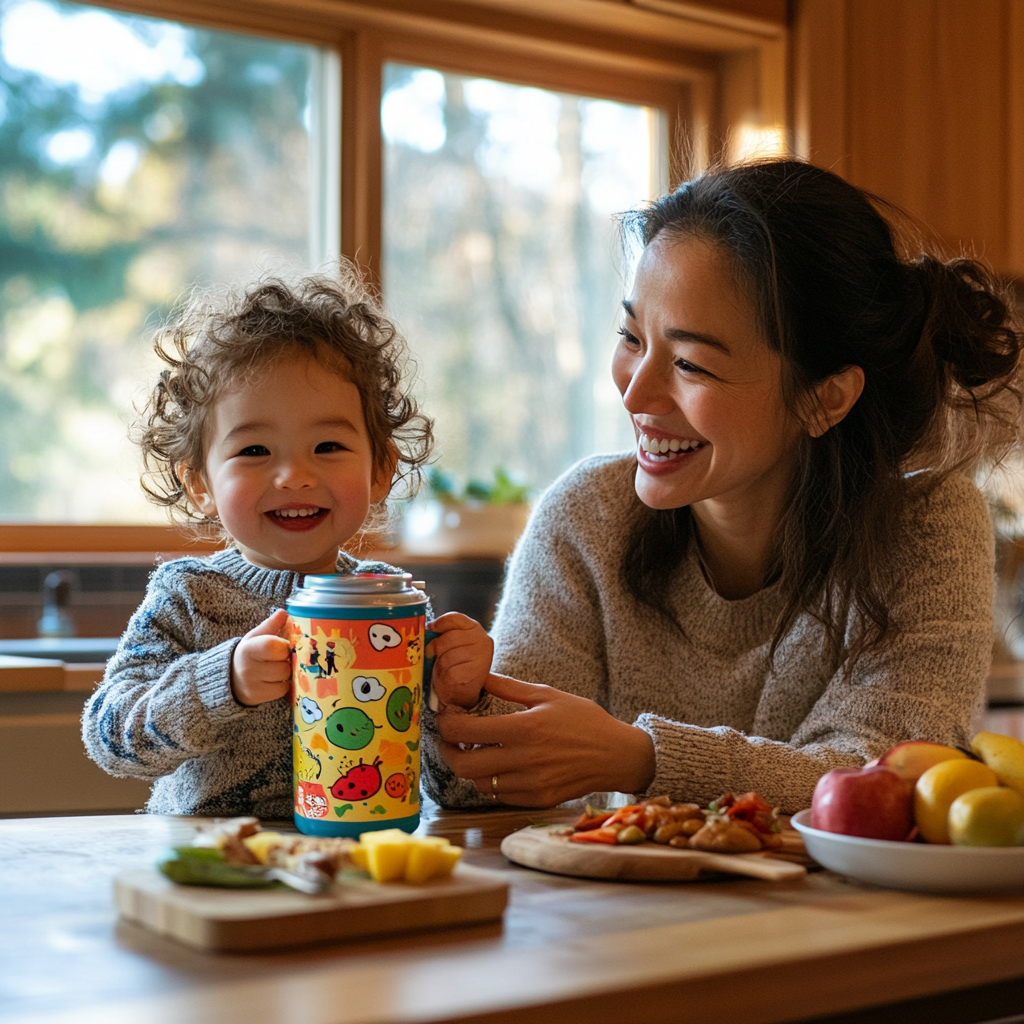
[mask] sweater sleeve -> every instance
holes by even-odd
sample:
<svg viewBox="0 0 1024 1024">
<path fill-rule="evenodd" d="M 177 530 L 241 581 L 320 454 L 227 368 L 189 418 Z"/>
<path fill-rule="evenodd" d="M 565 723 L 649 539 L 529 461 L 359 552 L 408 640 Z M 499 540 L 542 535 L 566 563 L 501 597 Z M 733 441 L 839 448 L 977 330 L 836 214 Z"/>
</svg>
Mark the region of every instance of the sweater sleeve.
<svg viewBox="0 0 1024 1024">
<path fill-rule="evenodd" d="M 635 723 L 651 735 L 656 748 L 657 774 L 649 792 L 685 793 L 688 799 L 710 800 L 726 791 L 756 790 L 787 813 L 809 806 L 818 777 L 836 767 L 863 764 L 897 743 L 916 739 L 965 746 L 984 705 L 984 685 L 993 647 L 994 552 L 991 526 L 983 499 L 971 482 L 957 478 L 943 485 L 910 517 L 893 559 L 890 594 L 891 634 L 858 661 L 849 677 L 841 668 L 830 680 L 788 742 L 772 740 L 724 727 L 702 728 L 644 713 Z M 768 680 L 766 686 L 786 686 L 785 678 Z"/>
<path fill-rule="evenodd" d="M 143 603 L 134 614 L 105 673 L 103 681 L 87 703 L 83 714 L 83 739 L 89 756 L 111 775 L 153 779 L 168 775 L 186 760 L 222 747 L 227 741 L 223 727 L 243 717 L 249 710 L 236 702 L 230 689 L 230 665 L 237 637 L 201 649 L 203 632 L 191 592 L 182 582 L 182 574 L 169 563 L 153 574 Z"/>
</svg>

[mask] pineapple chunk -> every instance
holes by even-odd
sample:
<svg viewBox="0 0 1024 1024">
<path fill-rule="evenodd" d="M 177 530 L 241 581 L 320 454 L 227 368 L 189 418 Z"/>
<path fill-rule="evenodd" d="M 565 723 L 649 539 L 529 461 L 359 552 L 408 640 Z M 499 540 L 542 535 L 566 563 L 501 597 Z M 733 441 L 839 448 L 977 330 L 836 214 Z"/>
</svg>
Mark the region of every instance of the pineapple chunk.
<svg viewBox="0 0 1024 1024">
<path fill-rule="evenodd" d="M 412 841 L 410 836 L 397 830 L 389 830 L 399 834 L 385 836 L 381 833 L 366 845 L 366 854 L 367 868 L 374 881 L 383 882 L 399 880 L 404 877 L 407 858 Z"/>
<path fill-rule="evenodd" d="M 422 837 L 412 836 L 397 829 L 361 833 L 359 846 L 350 853 L 354 865 L 368 870 L 372 878 L 378 882 L 402 880 L 414 884 L 420 884 L 431 879 L 449 876 L 462 853 L 461 848 L 451 846 L 448 840 L 440 837 Z"/>
<path fill-rule="evenodd" d="M 406 882 L 414 884 L 421 884 L 431 879 L 448 877 L 461 856 L 462 850 L 449 844 L 447 840 L 439 837 L 424 837 L 411 846 L 407 860 L 404 877 Z"/>
<path fill-rule="evenodd" d="M 273 831 L 260 831 L 246 837 L 242 841 L 260 864 L 267 865 L 271 849 L 283 843 L 283 838 L 280 833 Z"/>
<path fill-rule="evenodd" d="M 368 831 L 360 834 L 359 841 L 366 846 L 377 842 L 382 842 L 407 841 L 413 838 L 410 834 L 400 829 L 395 828 L 391 829 Z"/>
</svg>

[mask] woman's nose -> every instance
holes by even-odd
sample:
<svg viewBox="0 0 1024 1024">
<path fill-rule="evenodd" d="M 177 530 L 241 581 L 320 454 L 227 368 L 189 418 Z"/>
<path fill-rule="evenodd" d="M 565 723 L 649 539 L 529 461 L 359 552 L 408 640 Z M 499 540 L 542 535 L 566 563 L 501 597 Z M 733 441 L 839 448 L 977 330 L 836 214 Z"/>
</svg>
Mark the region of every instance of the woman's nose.
<svg viewBox="0 0 1024 1024">
<path fill-rule="evenodd" d="M 673 407 L 673 403 L 663 370 L 654 359 L 651 352 L 633 365 L 632 370 L 622 394 L 623 405 L 630 414 L 667 414 Z"/>
</svg>

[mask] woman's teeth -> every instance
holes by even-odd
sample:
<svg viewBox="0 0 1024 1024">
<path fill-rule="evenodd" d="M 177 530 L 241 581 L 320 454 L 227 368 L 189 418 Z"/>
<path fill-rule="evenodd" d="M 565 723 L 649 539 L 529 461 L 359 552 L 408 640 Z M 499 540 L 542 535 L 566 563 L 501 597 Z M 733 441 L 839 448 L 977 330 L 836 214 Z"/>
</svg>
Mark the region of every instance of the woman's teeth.
<svg viewBox="0 0 1024 1024">
<path fill-rule="evenodd" d="M 639 446 L 653 461 L 667 461 L 677 458 L 683 453 L 696 450 L 704 446 L 704 442 L 686 439 L 680 440 L 675 438 L 669 439 L 653 439 L 644 433 L 640 435 Z"/>
<path fill-rule="evenodd" d="M 291 518 L 311 516 L 319 514 L 322 510 L 319 508 L 313 508 L 293 509 L 284 509 L 274 510 L 273 515 L 280 517 Z"/>
</svg>

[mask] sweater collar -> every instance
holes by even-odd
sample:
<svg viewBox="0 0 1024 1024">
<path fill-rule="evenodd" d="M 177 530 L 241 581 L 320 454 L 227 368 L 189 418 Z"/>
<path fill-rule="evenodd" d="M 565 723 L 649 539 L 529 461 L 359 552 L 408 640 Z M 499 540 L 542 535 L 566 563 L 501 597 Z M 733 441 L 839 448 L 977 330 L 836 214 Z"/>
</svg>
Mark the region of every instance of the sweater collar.
<svg viewBox="0 0 1024 1024">
<path fill-rule="evenodd" d="M 230 548 L 210 556 L 210 562 L 214 567 L 248 591 L 261 597 L 284 601 L 301 585 L 305 574 L 292 571 L 267 569 L 255 565 L 246 560 L 237 549 Z M 336 568 L 337 574 L 348 575 L 356 571 L 359 564 L 356 559 L 344 552 L 339 552 Z"/>
</svg>

